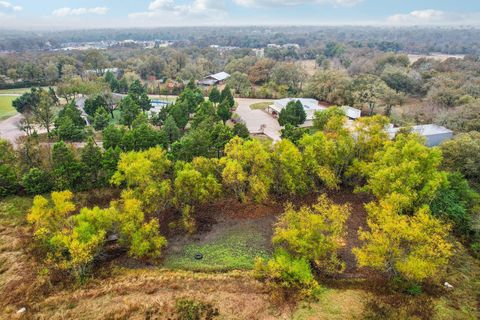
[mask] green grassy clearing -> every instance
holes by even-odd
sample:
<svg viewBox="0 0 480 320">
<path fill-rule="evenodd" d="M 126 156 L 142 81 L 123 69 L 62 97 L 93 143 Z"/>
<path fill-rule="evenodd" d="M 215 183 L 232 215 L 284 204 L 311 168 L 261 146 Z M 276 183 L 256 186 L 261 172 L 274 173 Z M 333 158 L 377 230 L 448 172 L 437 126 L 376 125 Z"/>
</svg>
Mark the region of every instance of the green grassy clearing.
<svg viewBox="0 0 480 320">
<path fill-rule="evenodd" d="M 215 225 L 213 230 L 208 234 L 205 235 L 205 239 L 195 242 L 186 244 L 175 250 L 170 250 L 165 259 L 163 265 L 165 268 L 198 271 L 212 271 L 245 270 L 252 269 L 256 257 L 268 258 L 270 255 L 269 245 L 270 239 L 261 228 L 261 224 L 257 224 L 251 220 L 249 221 L 240 221 L 234 225 L 227 226 L 221 225 Z M 198 252 L 203 254 L 203 259 L 197 261 L 193 256 Z"/>
<path fill-rule="evenodd" d="M 265 110 L 272 104 L 269 102 L 261 102 L 257 103 L 250 105 L 250 109 L 255 110 Z"/>
<path fill-rule="evenodd" d="M 26 215 L 28 211 L 32 205 L 32 198 L 26 197 L 13 196 L 0 200 L 0 225 L 4 223 L 10 223 L 15 225 L 19 225 L 25 222 Z"/>
<path fill-rule="evenodd" d="M 12 103 L 16 98 L 17 97 L 5 96 L 0 96 L 0 120 L 2 120 L 10 117 L 16 114 L 16 110 L 12 107 Z"/>
</svg>

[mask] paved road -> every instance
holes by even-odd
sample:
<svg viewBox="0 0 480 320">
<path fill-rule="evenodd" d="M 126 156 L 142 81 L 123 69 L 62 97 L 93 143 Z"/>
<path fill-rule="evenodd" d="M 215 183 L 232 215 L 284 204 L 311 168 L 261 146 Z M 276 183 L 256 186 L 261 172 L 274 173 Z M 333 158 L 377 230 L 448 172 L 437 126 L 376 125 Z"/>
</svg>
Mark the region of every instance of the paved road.
<svg viewBox="0 0 480 320">
<path fill-rule="evenodd" d="M 263 133 L 270 138 L 275 142 L 281 140 L 281 131 L 280 133 L 281 128 L 277 120 L 270 115 L 266 112 L 261 110 L 254 110 L 250 109 L 250 105 L 261 102 L 273 102 L 273 100 L 263 99 L 255 99 L 239 98 L 235 100 L 238 102 L 238 106 L 236 112 L 244 121 L 250 133 L 262 133 L 262 125 L 264 126 Z"/>
</svg>

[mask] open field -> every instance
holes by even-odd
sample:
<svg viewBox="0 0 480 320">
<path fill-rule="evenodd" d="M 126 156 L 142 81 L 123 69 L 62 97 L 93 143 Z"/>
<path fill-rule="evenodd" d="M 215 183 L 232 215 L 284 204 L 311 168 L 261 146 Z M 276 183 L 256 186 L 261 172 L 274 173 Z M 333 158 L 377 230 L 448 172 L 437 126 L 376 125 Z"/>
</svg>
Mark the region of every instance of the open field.
<svg viewBox="0 0 480 320">
<path fill-rule="evenodd" d="M 431 59 L 442 62 L 450 58 L 462 59 L 466 56 L 464 55 L 455 55 L 436 53 L 432 53 L 428 55 L 412 54 L 408 54 L 409 59 L 412 64 L 419 60 L 419 59 L 424 58 Z"/>
<path fill-rule="evenodd" d="M 15 110 L 12 106 L 12 101 L 16 99 L 16 97 L 10 96 L 0 96 L 0 120 L 2 120 L 10 117 L 16 114 Z"/>
</svg>

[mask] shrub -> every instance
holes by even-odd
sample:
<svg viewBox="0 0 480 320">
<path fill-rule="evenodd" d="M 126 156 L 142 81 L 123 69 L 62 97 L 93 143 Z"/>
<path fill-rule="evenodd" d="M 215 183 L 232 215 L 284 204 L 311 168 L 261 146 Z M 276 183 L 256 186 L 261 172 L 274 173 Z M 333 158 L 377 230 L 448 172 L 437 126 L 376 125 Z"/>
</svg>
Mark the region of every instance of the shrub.
<svg viewBox="0 0 480 320">
<path fill-rule="evenodd" d="M 22 184 L 25 190 L 28 194 L 33 195 L 48 193 L 52 190 L 53 186 L 51 179 L 51 177 L 48 173 L 43 170 L 39 168 L 31 168 L 28 173 L 25 174 L 22 179 Z"/>
<path fill-rule="evenodd" d="M 212 304 L 188 299 L 180 299 L 176 301 L 175 309 L 176 307 L 176 319 L 181 320 L 211 320 L 220 315 L 218 309 L 213 307 Z"/>
<path fill-rule="evenodd" d="M 261 258 L 256 259 L 254 268 L 256 278 L 267 282 L 273 290 L 281 289 L 281 290 L 285 297 L 296 295 L 303 297 L 308 297 L 314 295 L 319 286 L 313 275 L 310 265 L 306 258 L 298 258 L 291 255 L 284 249 L 278 249 L 275 253 L 273 258 L 266 262 Z"/>
<path fill-rule="evenodd" d="M 16 175 L 14 169 L 10 166 L 2 164 L 0 164 L 0 198 L 5 197 L 9 195 L 15 194 L 18 189 L 18 185 L 16 179 Z"/>
</svg>

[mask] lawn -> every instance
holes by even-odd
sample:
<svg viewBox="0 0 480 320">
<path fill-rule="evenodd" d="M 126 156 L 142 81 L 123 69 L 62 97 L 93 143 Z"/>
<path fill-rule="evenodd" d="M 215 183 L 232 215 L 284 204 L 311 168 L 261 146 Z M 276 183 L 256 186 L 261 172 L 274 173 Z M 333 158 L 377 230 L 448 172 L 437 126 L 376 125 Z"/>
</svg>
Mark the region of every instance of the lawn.
<svg viewBox="0 0 480 320">
<path fill-rule="evenodd" d="M 245 270 L 252 269 L 256 256 L 268 258 L 270 254 L 270 236 L 267 231 L 272 229 L 264 227 L 272 222 L 264 218 L 257 220 L 246 220 L 234 221 L 234 223 L 219 223 L 213 226 L 213 230 L 201 236 L 201 239 L 196 241 L 186 241 L 181 244 L 172 243 L 164 260 L 163 267 L 171 269 L 177 269 L 197 271 L 212 271 Z M 201 253 L 204 257 L 200 260 L 195 260 L 195 253 Z"/>
<path fill-rule="evenodd" d="M 250 105 L 250 109 L 255 110 L 266 110 L 271 104 L 271 102 L 261 102 L 257 103 Z"/>
<path fill-rule="evenodd" d="M 0 120 L 2 120 L 10 117 L 16 114 L 15 110 L 12 106 L 12 101 L 17 98 L 16 97 L 4 96 L 0 96 Z"/>
</svg>

